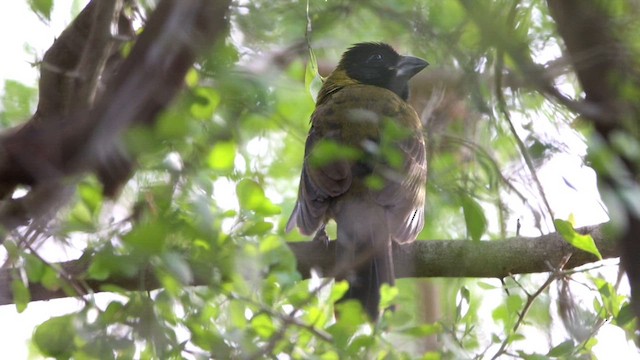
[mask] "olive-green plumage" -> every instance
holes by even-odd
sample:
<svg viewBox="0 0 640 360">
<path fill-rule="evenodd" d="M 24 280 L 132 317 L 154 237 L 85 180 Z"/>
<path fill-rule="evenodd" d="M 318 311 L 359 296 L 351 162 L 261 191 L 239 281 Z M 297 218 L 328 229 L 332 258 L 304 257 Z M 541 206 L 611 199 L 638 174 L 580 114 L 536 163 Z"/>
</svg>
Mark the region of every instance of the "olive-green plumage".
<svg viewBox="0 0 640 360">
<path fill-rule="evenodd" d="M 399 56 L 389 45 L 378 43 L 363 43 L 355 45 L 344 53 L 338 66 L 326 80 L 321 88 L 315 110 L 311 118 L 311 127 L 306 143 L 298 200 L 287 226 L 287 232 L 297 226 L 304 235 L 316 234 L 316 239 L 325 238 L 324 225 L 332 218 L 337 222 L 338 242 L 335 277 L 349 281 L 350 289 L 345 297 L 359 300 L 372 319 L 377 319 L 380 298 L 379 289 L 382 283 L 394 284 L 394 273 L 391 252 L 392 241 L 403 243 L 414 241 L 424 224 L 424 211 L 426 171 L 425 144 L 420 120 L 415 111 L 406 101 L 408 97 L 408 80 L 428 65 L 422 59 L 406 56 Z M 329 142 L 338 147 L 339 153 L 328 159 L 323 152 Z"/>
</svg>

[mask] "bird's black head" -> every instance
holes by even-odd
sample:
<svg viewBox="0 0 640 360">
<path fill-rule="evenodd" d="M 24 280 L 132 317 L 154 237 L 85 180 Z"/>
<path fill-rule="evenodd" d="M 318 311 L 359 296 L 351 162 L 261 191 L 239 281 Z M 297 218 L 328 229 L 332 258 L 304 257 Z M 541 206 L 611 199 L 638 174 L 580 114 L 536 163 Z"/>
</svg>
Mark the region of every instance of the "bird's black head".
<svg viewBox="0 0 640 360">
<path fill-rule="evenodd" d="M 403 99 L 407 100 L 409 92 L 408 87 L 408 80 L 428 65 L 426 61 L 415 57 L 399 55 L 391 46 L 383 43 L 358 43 L 349 48 L 342 56 L 339 66 L 345 70 L 348 76 L 362 83 L 382 87 L 391 90 Z"/>
</svg>

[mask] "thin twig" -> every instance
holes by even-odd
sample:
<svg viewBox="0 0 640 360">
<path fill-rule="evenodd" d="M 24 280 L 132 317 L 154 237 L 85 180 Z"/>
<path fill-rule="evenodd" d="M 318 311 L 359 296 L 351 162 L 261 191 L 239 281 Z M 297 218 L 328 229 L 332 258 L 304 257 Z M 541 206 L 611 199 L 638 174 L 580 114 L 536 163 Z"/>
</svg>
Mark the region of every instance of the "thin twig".
<svg viewBox="0 0 640 360">
<path fill-rule="evenodd" d="M 561 261 L 558 267 L 550 273 L 547 279 L 540 288 L 538 288 L 536 292 L 527 296 L 527 300 L 522 310 L 521 310 L 517 320 L 512 329 L 511 333 L 515 335 L 517 331 L 522 324 L 526 315 L 539 295 L 549 287 L 551 283 L 562 276 L 562 269 L 568 261 L 571 256 L 567 255 Z M 507 335 L 496 353 L 491 359 L 494 360 L 505 353 L 507 347 L 510 342 L 510 335 Z"/>
</svg>

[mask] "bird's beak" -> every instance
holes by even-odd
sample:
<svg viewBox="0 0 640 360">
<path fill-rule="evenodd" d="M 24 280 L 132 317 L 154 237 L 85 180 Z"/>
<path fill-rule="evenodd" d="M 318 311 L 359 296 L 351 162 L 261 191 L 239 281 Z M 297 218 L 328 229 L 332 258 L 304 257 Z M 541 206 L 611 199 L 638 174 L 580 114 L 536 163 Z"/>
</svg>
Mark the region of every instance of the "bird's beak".
<svg viewBox="0 0 640 360">
<path fill-rule="evenodd" d="M 400 78 L 410 79 L 412 77 L 429 65 L 429 63 L 422 59 L 416 57 L 410 56 L 401 56 L 396 66 L 396 76 Z"/>
</svg>

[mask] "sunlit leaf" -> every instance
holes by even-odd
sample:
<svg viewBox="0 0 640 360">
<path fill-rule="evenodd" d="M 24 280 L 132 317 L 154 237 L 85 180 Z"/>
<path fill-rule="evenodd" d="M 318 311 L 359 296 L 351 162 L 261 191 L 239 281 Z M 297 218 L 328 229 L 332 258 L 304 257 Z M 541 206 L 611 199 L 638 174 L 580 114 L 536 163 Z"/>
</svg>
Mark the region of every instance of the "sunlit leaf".
<svg viewBox="0 0 640 360">
<path fill-rule="evenodd" d="M 254 211 L 262 215 L 268 216 L 278 214 L 280 213 L 280 208 L 275 205 L 266 197 L 262 188 L 257 182 L 249 179 L 244 179 L 239 181 L 236 187 L 236 191 L 241 209 Z"/>
<path fill-rule="evenodd" d="M 0 116 L 0 120 L 5 123 L 11 124 L 20 121 L 24 121 L 30 117 L 32 112 L 32 108 L 35 104 L 35 100 L 37 96 L 37 90 L 14 80 L 6 80 L 4 83 L 4 95 L 2 96 Z"/>
<path fill-rule="evenodd" d="M 220 103 L 221 98 L 217 91 L 211 88 L 207 87 L 198 87 L 193 90 L 193 92 L 196 100 L 194 102 L 191 106 L 190 110 L 192 115 L 196 118 L 206 120 L 211 118 Z"/>
<path fill-rule="evenodd" d="M 381 296 L 380 299 L 380 307 L 383 309 L 390 307 L 395 301 L 399 293 L 398 288 L 394 286 L 390 286 L 387 284 L 382 284 L 380 291 Z"/>
<path fill-rule="evenodd" d="M 258 335 L 264 339 L 268 339 L 275 333 L 276 329 L 272 319 L 268 315 L 264 314 L 260 314 L 256 316 L 251 320 L 251 325 L 254 330 Z"/>
<path fill-rule="evenodd" d="M 318 167 L 324 166 L 336 161 L 347 160 L 354 160 L 359 158 L 362 152 L 356 148 L 339 144 L 333 141 L 322 140 L 316 144 L 311 153 L 309 160 L 311 166 Z"/>
<path fill-rule="evenodd" d="M 367 317 L 363 310 L 361 304 L 354 300 L 349 300 L 335 305 L 335 307 L 338 313 L 337 322 L 326 330 L 333 336 L 338 348 L 346 348 L 355 331 L 359 326 L 367 321 Z"/>
<path fill-rule="evenodd" d="M 233 169 L 236 155 L 237 151 L 237 144 L 233 141 L 218 141 L 213 147 L 209 154 L 207 158 L 207 163 L 211 169 L 221 171 L 229 171 Z"/>
<path fill-rule="evenodd" d="M 434 323 L 436 324 L 424 324 L 416 326 L 409 327 L 401 331 L 401 333 L 411 336 L 420 338 L 437 334 L 441 333 L 443 330 L 440 324 Z"/>
<path fill-rule="evenodd" d="M 554 223 L 557 230 L 568 243 L 579 249 L 590 253 L 596 256 L 600 259 L 602 259 L 601 255 L 595 244 L 595 242 L 590 234 L 584 235 L 577 233 L 573 227 L 570 222 L 563 220 L 559 219 L 555 219 Z"/>
</svg>

